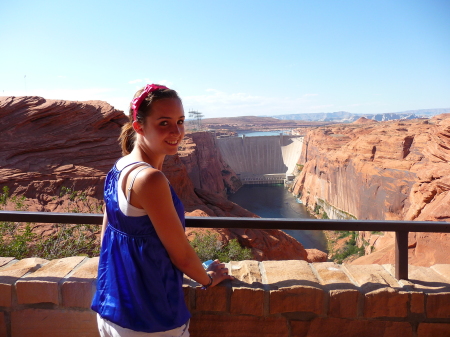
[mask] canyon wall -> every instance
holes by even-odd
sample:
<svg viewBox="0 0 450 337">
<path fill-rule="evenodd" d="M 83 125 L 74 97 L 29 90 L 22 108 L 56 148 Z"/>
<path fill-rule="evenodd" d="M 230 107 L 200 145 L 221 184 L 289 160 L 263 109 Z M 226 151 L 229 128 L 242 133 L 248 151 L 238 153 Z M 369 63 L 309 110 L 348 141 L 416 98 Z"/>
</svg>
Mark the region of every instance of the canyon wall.
<svg viewBox="0 0 450 337">
<path fill-rule="evenodd" d="M 317 128 L 308 132 L 305 138 L 299 164 L 304 165 L 293 186 L 293 193 L 299 196 L 305 205 L 311 209 L 323 209 L 330 218 L 365 219 L 450 221 L 450 113 L 428 119 L 382 122 L 378 123 L 360 120 L 352 124 L 343 124 Z M 449 234 L 433 233 L 410 233 L 410 263 L 418 265 L 431 265 L 435 263 L 448 263 L 450 259 L 447 253 L 450 248 L 450 238 Z M 370 255 L 378 263 L 393 262 L 393 240 L 391 235 L 372 237 L 370 233 L 362 233 L 361 238 L 372 243 L 377 251 L 385 250 L 382 254 L 375 253 Z M 363 257 L 364 263 L 369 263 L 367 257 Z"/>
<path fill-rule="evenodd" d="M 57 100 L 47 100 L 41 97 L 0 97 L 0 117 L 2 121 L 0 128 L 0 185 L 9 187 L 11 195 L 24 195 L 27 199 L 28 211 L 48 211 L 65 212 L 64 202 L 54 197 L 60 195 L 63 186 L 78 191 L 85 191 L 89 197 L 98 200 L 103 200 L 103 184 L 105 175 L 121 155 L 117 140 L 121 127 L 127 120 L 125 114 L 102 101 L 76 102 Z"/>
<path fill-rule="evenodd" d="M 0 189 L 9 188 L 9 195 L 26 197 L 20 210 L 60 212 L 101 212 L 104 179 L 107 173 L 121 155 L 121 150 L 117 140 L 122 126 L 128 119 L 121 111 L 115 109 L 107 103 L 99 101 L 77 102 L 58 100 L 49 100 L 39 97 L 0 97 L 0 117 L 2 121 L 0 128 Z M 188 216 L 220 216 L 255 217 L 256 215 L 227 200 L 226 193 L 236 191 L 240 186 L 240 181 L 233 171 L 225 162 L 217 149 L 214 137 L 209 132 L 187 134 L 181 145 L 179 154 L 166 157 L 163 170 L 185 206 Z M 217 229 L 217 233 L 224 243 L 236 237 L 241 244 L 252 249 L 254 257 L 259 260 L 296 258 L 306 260 L 307 253 L 301 244 L 282 231 L 239 230 Z M 10 202 L 4 208 L 8 210 L 17 209 L 18 202 Z M 46 231 L 43 224 L 36 224 L 33 229 L 40 233 Z M 83 193 L 83 200 L 78 202 L 73 193 Z M 192 238 L 192 229 L 186 234 Z"/>
<path fill-rule="evenodd" d="M 301 152 L 303 142 L 303 138 L 298 136 L 291 136 L 282 135 L 278 136 L 235 137 L 218 139 L 217 145 L 221 153 L 226 159 L 229 165 L 239 174 L 253 174 L 257 175 L 279 173 L 291 173 L 294 169 Z"/>
</svg>

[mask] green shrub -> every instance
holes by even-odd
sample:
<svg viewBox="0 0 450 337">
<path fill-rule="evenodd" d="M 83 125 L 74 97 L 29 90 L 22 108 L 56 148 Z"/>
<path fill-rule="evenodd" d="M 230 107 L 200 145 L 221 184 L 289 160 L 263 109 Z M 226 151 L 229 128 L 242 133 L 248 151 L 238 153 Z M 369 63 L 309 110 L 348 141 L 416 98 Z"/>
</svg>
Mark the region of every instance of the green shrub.
<svg viewBox="0 0 450 337">
<path fill-rule="evenodd" d="M 59 224 L 53 225 L 56 230 L 56 234 L 43 238 L 38 241 L 33 250 L 34 255 L 47 259 L 54 259 L 75 256 L 90 256 L 88 257 L 98 256 L 100 251 L 100 244 L 94 232 L 98 229 L 96 225 L 89 225 L 79 224 L 80 225 Z"/>
<path fill-rule="evenodd" d="M 47 237 L 41 238 L 36 241 L 36 235 L 33 231 L 33 224 L 29 223 L 25 224 L 14 222 L 0 222 L 0 256 L 6 256 L 21 259 L 36 256 L 47 259 L 54 259 L 79 255 L 84 255 L 92 257 L 98 255 L 100 246 L 95 234 L 100 229 L 95 225 L 84 225 L 54 224 L 55 234 Z M 68 194 L 70 201 L 68 207 L 68 211 L 75 212 L 79 212 L 77 202 L 82 202 L 84 206 L 88 206 L 91 210 L 95 209 L 93 205 L 89 204 L 85 192 L 78 192 L 64 186 L 61 190 L 60 197 Z M 4 207 L 9 203 L 13 203 L 14 207 L 16 211 L 22 211 L 27 209 L 24 196 L 9 196 L 9 188 L 4 186 L 0 195 L 0 206 Z"/>
<path fill-rule="evenodd" d="M 316 202 L 314 209 L 314 213 L 319 214 L 321 211 L 322 207 L 318 204 Z"/>
<path fill-rule="evenodd" d="M 242 247 L 236 239 L 230 240 L 227 245 L 222 245 L 221 241 L 218 239 L 218 235 L 209 231 L 204 234 L 195 233 L 196 235 L 194 239 L 190 243 L 202 261 L 219 259 L 222 262 L 236 261 L 252 259 L 253 257 L 249 248 Z"/>
<path fill-rule="evenodd" d="M 30 244 L 36 235 L 32 231 L 31 225 L 29 223 L 22 227 L 19 223 L 9 222 L 0 222 L 0 256 L 9 257 L 14 257 L 17 259 L 22 259 L 30 256 Z"/>
<path fill-rule="evenodd" d="M 352 255 L 364 256 L 364 247 L 358 247 L 356 244 L 356 232 L 352 231 L 351 231 L 349 232 L 351 236 L 344 247 L 331 257 L 331 261 L 332 260 L 337 263 L 341 264 L 345 259 Z M 346 233 L 346 231 L 345 231 L 341 231 L 339 232 Z M 345 234 L 346 235 L 341 237 L 346 237 L 349 235 Z"/>
<path fill-rule="evenodd" d="M 349 236 L 353 233 L 350 231 L 339 230 L 334 232 L 339 233 L 338 239 L 344 238 Z"/>
<path fill-rule="evenodd" d="M 8 186 L 3 186 L 2 190 L 3 192 L 4 193 L 0 193 L 0 205 L 2 206 L 3 210 L 7 203 L 9 195 L 9 190 Z"/>
</svg>

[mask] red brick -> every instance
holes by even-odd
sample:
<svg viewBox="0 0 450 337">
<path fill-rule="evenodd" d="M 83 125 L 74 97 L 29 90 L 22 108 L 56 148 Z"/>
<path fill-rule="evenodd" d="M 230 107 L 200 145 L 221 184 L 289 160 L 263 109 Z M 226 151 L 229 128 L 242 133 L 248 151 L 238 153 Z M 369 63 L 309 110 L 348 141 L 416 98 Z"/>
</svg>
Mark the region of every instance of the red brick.
<svg viewBox="0 0 450 337">
<path fill-rule="evenodd" d="M 307 337 L 307 336 L 311 322 L 309 321 L 292 321 L 290 322 L 291 330 L 291 336 L 294 337 Z"/>
<path fill-rule="evenodd" d="M 19 311 L 13 311 L 11 315 L 11 327 L 12 337 L 42 337 L 46 336 L 57 337 L 99 337 L 97 326 L 96 313 L 92 311 L 83 311 L 61 310 L 63 311 L 40 309 L 26 309 Z"/>
<path fill-rule="evenodd" d="M 418 314 L 423 314 L 425 309 L 425 304 L 424 306 L 425 301 L 425 297 L 424 293 L 420 292 L 410 292 L 411 299 L 410 302 L 410 309 L 411 313 Z"/>
<path fill-rule="evenodd" d="M 98 264 L 99 257 L 95 257 L 88 260 L 79 267 L 75 271 L 68 279 L 65 279 L 61 286 L 62 304 L 66 307 L 75 307 L 90 308 L 91 303 L 95 290 L 95 282 L 97 274 Z"/>
<path fill-rule="evenodd" d="M 428 318 L 450 318 L 450 293 L 444 293 L 431 293 L 426 295 L 426 314 Z"/>
<path fill-rule="evenodd" d="M 196 308 L 197 311 L 216 311 L 225 312 L 227 309 L 227 289 L 225 285 L 218 285 L 208 289 L 202 290 L 200 286 L 195 289 L 196 300 L 195 298 Z"/>
<path fill-rule="evenodd" d="M 6 323 L 5 314 L 4 312 L 0 312 L 0 337 L 6 337 L 7 335 L 7 328 Z"/>
<path fill-rule="evenodd" d="M 311 323 L 307 336 L 322 337 L 362 337 L 360 336 L 369 337 L 411 337 L 413 336 L 411 323 L 405 322 L 373 321 L 351 320 L 347 319 L 329 318 L 316 318 Z"/>
<path fill-rule="evenodd" d="M 329 302 L 328 315 L 332 317 L 345 318 L 353 318 L 357 317 L 358 309 L 358 303 L 360 295 L 359 291 L 352 289 L 336 289 L 329 292 L 330 299 Z"/>
<path fill-rule="evenodd" d="M 16 262 L 10 265 L 3 267 L 0 271 L 0 306 L 8 307 L 12 306 L 12 295 L 16 281 L 21 278 L 25 274 L 38 268 L 49 261 L 43 259 L 37 258 L 28 258 Z"/>
<path fill-rule="evenodd" d="M 188 285 L 183 285 L 182 290 L 183 288 L 184 299 L 187 307 L 190 312 L 191 309 L 190 293 L 190 289 L 191 289 Z"/>
<path fill-rule="evenodd" d="M 364 307 L 364 317 L 407 317 L 408 311 L 407 309 L 409 297 L 408 293 L 404 292 L 398 292 L 391 288 L 382 288 L 365 294 Z"/>
<path fill-rule="evenodd" d="M 450 336 L 450 324 L 442 323 L 420 323 L 418 328 L 417 337 L 439 337 Z"/>
<path fill-rule="evenodd" d="M 233 288 L 233 291 L 231 297 L 230 312 L 236 314 L 247 314 L 257 316 L 263 316 L 264 312 L 264 292 L 262 289 L 244 288 Z"/>
<path fill-rule="evenodd" d="M 77 256 L 54 260 L 53 260 L 33 273 L 27 275 L 16 282 L 17 299 L 19 304 L 50 303 L 59 304 L 58 286 L 63 277 L 70 273 L 74 267 L 80 263 L 86 257 L 75 257 Z"/>
<path fill-rule="evenodd" d="M 214 336 L 229 337 L 288 337 L 289 335 L 288 327 L 286 319 L 281 317 L 261 317 L 249 316 L 227 315 L 208 315 L 199 313 L 192 316 L 190 327 L 190 333 L 192 337 L 210 337 Z"/>
<path fill-rule="evenodd" d="M 279 290 L 274 290 L 270 291 L 270 314 L 293 312 L 312 312 L 318 314 L 322 314 L 323 310 L 323 290 L 314 287 L 304 286 L 294 286 L 289 288 L 283 288 Z"/>
</svg>

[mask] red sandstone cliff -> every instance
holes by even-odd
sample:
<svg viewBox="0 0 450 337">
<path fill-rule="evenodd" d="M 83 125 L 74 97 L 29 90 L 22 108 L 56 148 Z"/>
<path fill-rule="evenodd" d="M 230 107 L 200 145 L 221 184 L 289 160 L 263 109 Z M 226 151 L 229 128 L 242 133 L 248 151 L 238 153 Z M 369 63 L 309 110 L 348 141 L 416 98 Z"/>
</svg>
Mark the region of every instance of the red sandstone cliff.
<svg viewBox="0 0 450 337">
<path fill-rule="evenodd" d="M 2 121 L 0 128 L 0 189 L 7 185 L 11 195 L 22 195 L 26 197 L 25 205 L 29 211 L 43 211 L 66 212 L 71 211 L 70 207 L 76 207 L 78 212 L 99 212 L 103 197 L 103 185 L 106 174 L 122 153 L 117 141 L 121 127 L 127 120 L 125 114 L 102 101 L 74 102 L 58 100 L 49 100 L 39 97 L 0 97 L 0 117 Z M 185 205 L 189 216 L 228 216 L 247 217 L 256 215 L 225 199 L 225 191 L 236 191 L 240 186 L 240 181 L 216 150 L 214 137 L 208 132 L 188 134 L 185 139 L 179 155 L 167 157 L 163 169 Z M 292 259 L 307 259 L 307 254 L 302 245 L 282 231 L 236 230 L 217 230 L 224 242 L 237 237 L 243 245 L 251 248 L 255 258 L 259 260 Z M 85 192 L 87 202 L 80 202 L 74 206 L 70 194 L 61 195 L 65 187 L 75 191 Z M 13 209 L 14 205 L 9 204 L 7 208 Z"/>
<path fill-rule="evenodd" d="M 56 100 L 49 100 L 39 97 L 0 97 L 0 117 L 2 121 L 0 128 L 0 139 L 2 146 L 0 150 L 0 186 L 9 186 L 11 194 L 24 195 L 28 200 L 29 210 L 65 212 L 64 205 L 53 196 L 60 194 L 62 186 L 81 191 L 86 191 L 89 196 L 102 201 L 102 186 L 106 173 L 121 154 L 120 149 L 117 145 L 117 136 L 126 119 L 123 113 L 103 101 L 75 102 Z"/>
<path fill-rule="evenodd" d="M 293 193 L 301 196 L 302 201 L 310 208 L 321 206 L 332 217 L 355 217 L 360 219 L 414 220 L 450 221 L 450 114 L 435 117 L 429 120 L 414 120 L 383 122 L 379 123 L 345 124 L 317 128 L 308 132 L 305 138 L 303 151 L 299 163 L 305 166 L 293 185 Z M 410 263 L 418 265 L 430 265 L 436 263 L 449 263 L 450 236 L 446 234 L 410 233 Z M 371 261 L 378 263 L 392 262 L 392 237 L 388 234 L 382 238 L 372 237 L 365 232 L 365 239 L 372 242 L 379 252 L 361 258 L 353 263 L 367 263 Z"/>
</svg>

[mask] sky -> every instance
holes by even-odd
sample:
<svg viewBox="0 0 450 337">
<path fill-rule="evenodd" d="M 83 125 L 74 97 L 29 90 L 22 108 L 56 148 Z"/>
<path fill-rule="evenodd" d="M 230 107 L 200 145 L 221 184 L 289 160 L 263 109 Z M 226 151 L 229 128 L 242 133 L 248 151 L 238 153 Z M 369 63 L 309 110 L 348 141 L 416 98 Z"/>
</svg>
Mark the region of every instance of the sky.
<svg viewBox="0 0 450 337">
<path fill-rule="evenodd" d="M 84 100 L 102 100 L 127 113 L 135 91 L 148 83 L 164 84 L 177 91 L 183 100 L 185 111 L 194 110 L 202 112 L 206 118 L 221 117 L 271 115 L 345 111 L 357 114 L 366 114 L 437 108 L 450 108 L 450 0 L 360 0 L 356 1 L 334 0 L 298 1 L 278 0 L 203 1 L 101 0 L 2 0 L 0 6 L 0 96 L 38 95 L 48 99 Z"/>
</svg>

